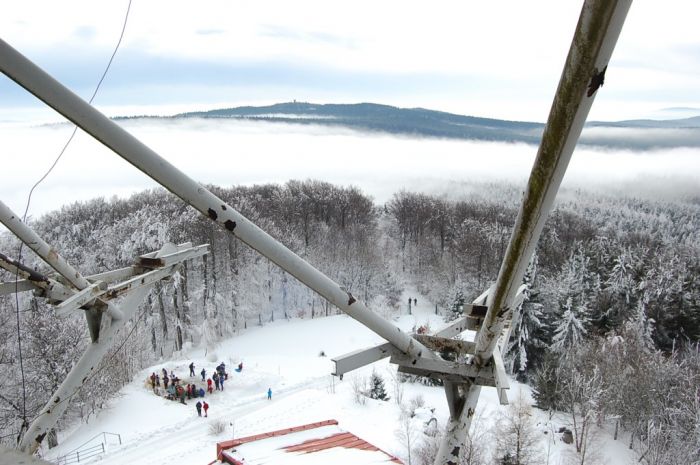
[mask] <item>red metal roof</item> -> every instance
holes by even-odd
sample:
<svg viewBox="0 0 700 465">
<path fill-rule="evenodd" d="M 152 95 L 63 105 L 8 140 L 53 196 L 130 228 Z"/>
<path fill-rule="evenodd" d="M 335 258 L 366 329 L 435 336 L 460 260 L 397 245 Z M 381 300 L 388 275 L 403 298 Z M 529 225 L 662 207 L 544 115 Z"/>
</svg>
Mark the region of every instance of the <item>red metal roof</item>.
<svg viewBox="0 0 700 465">
<path fill-rule="evenodd" d="M 385 452 L 373 445 L 349 432 L 341 432 L 327 437 L 315 439 L 309 439 L 298 444 L 289 445 L 284 447 L 285 452 L 293 452 L 312 453 L 337 447 L 350 448 L 372 451 L 380 451 L 387 455 L 388 461 L 398 464 L 403 464 L 399 459 Z M 225 463 L 233 465 L 241 465 L 243 463 L 225 452 L 240 445 L 273 437 L 280 436 L 313 429 L 331 425 L 338 425 L 337 420 L 328 420 L 299 426 L 222 442 L 217 444 L 217 455 L 218 459 Z"/>
</svg>

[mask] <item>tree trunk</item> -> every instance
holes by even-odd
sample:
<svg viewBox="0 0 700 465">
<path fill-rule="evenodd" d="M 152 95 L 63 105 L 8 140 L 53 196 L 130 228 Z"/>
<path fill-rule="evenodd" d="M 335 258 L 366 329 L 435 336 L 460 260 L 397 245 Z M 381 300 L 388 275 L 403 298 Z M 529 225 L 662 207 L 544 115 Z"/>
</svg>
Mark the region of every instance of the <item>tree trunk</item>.
<svg viewBox="0 0 700 465">
<path fill-rule="evenodd" d="M 177 293 L 177 287 L 175 287 L 173 293 L 173 305 L 175 313 L 176 319 L 176 339 L 175 343 L 177 351 L 181 350 L 183 345 L 183 335 L 181 325 L 181 320 L 180 307 L 178 303 Z"/>
<path fill-rule="evenodd" d="M 160 318 L 161 320 L 161 327 L 163 339 L 167 341 L 168 333 L 168 329 L 164 303 L 163 301 L 162 292 L 163 289 L 161 283 L 156 283 L 155 288 L 157 294 L 157 298 Z"/>
</svg>

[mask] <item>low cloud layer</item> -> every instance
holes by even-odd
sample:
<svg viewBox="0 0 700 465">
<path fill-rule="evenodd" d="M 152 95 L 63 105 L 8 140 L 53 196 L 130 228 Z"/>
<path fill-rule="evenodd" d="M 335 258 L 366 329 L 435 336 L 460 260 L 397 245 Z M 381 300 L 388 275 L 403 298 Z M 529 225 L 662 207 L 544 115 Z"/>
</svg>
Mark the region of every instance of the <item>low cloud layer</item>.
<svg viewBox="0 0 700 465">
<path fill-rule="evenodd" d="M 447 193 L 462 182 L 502 180 L 524 182 L 528 177 L 537 149 L 533 145 L 424 139 L 363 133 L 339 128 L 242 121 L 189 119 L 185 120 L 136 120 L 118 123 L 198 182 L 227 186 L 240 184 L 283 183 L 291 179 L 319 179 L 342 185 L 356 185 L 383 204 L 395 192 L 402 189 Z M 30 213 L 36 216 L 69 203 L 96 197 L 126 196 L 140 190 L 157 186 L 155 182 L 87 135 L 80 131 L 57 167 L 34 193 Z M 564 181 L 565 185 L 584 185 L 621 190 L 644 189 L 644 185 L 669 186 L 683 186 L 684 195 L 700 183 L 700 150 L 695 148 L 682 148 L 639 151 L 629 150 L 594 150 L 582 147 L 575 153 Z M 0 126 L 5 163 L 0 191 L 0 198 L 17 213 L 23 212 L 29 190 L 51 165 L 72 130 L 68 124 L 31 127 L 5 124 Z"/>
</svg>

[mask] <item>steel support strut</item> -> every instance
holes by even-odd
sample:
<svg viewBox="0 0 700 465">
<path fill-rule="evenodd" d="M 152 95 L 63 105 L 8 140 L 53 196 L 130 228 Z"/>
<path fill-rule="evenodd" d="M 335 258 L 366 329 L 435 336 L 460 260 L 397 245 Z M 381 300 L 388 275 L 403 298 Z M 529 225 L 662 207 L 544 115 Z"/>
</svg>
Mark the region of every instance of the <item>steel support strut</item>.
<svg viewBox="0 0 700 465">
<path fill-rule="evenodd" d="M 549 115 L 520 209 L 493 293 L 489 297 L 489 305 L 483 324 L 476 337 L 476 348 L 473 362 L 479 367 L 490 362 L 500 336 L 513 311 L 512 304 L 547 218 L 588 114 L 598 89 L 603 83 L 606 69 L 632 0 L 585 0 L 583 7 Z M 458 464 L 463 453 L 463 448 L 478 400 L 480 386 L 471 384 L 459 416 L 451 418 L 447 428 L 447 434 L 439 450 L 435 461 L 435 465 Z"/>
<path fill-rule="evenodd" d="M 157 253 L 156 258 L 172 254 L 173 249 L 182 253 L 180 261 L 168 264 L 163 267 L 140 276 L 138 285 L 132 285 L 131 280 L 116 284 L 115 287 L 125 292 L 111 295 L 106 288 L 102 298 L 108 299 L 124 295 L 119 305 L 123 311 L 108 313 L 102 323 L 99 338 L 92 341 L 39 414 L 32 422 L 27 431 L 22 437 L 18 448 L 31 454 L 37 449 L 47 434 L 54 426 L 69 404 L 71 398 L 87 380 L 91 376 L 96 375 L 96 370 L 100 363 L 108 352 L 114 339 L 135 314 L 138 307 L 156 280 L 143 278 L 148 274 L 154 273 L 155 278 L 162 279 L 173 274 L 183 261 L 194 256 L 199 256 L 207 251 L 201 248 L 190 248 L 187 244 L 177 247 L 171 244 L 167 244 Z M 105 305 L 113 306 L 113 302 L 109 301 Z M 72 297 L 63 301 L 68 303 Z M 120 315 L 116 319 L 111 315 Z"/>
<path fill-rule="evenodd" d="M 387 320 L 370 310 L 347 291 L 266 233 L 208 190 L 190 178 L 133 136 L 54 79 L 0 38 L 0 70 L 13 80 L 157 182 L 266 257 L 349 315 L 391 343 L 401 351 L 416 358 L 422 357 L 437 358 L 433 353 Z"/>
<path fill-rule="evenodd" d="M 61 306 L 83 307 L 92 339 L 91 343 L 54 393 L 39 415 L 33 420 L 27 431 L 20 440 L 19 448 L 31 454 L 35 451 L 66 409 L 71 398 L 85 382 L 88 377 L 95 374 L 95 370 L 108 351 L 114 338 L 133 315 L 150 288 L 156 281 L 172 274 L 183 260 L 206 253 L 206 246 L 194 248 L 185 247 L 181 250 L 173 245 L 166 246 L 152 258 L 140 258 L 162 267 L 116 285 L 113 289 L 91 283 L 61 257 L 58 252 L 19 219 L 4 203 L 0 201 L 0 221 L 23 242 L 34 251 L 79 291 L 74 291 L 30 270 L 19 263 L 8 262 L 4 256 L 0 257 L 3 268 L 13 268 L 24 277 L 31 278 L 29 282 L 39 289 L 50 290 L 50 286 L 62 287 L 66 295 Z M 123 298 L 124 313 L 111 302 L 102 300 L 102 295 L 113 298 L 128 291 L 130 293 Z M 102 321 L 103 309 L 107 314 L 106 321 Z M 76 300 L 80 301 L 72 305 Z"/>
<path fill-rule="evenodd" d="M 0 221 L 24 243 L 57 272 L 71 285 L 80 291 L 90 287 L 91 283 L 81 275 L 79 271 L 72 266 L 59 254 L 57 250 L 44 241 L 40 236 L 20 220 L 19 216 L 10 210 L 4 203 L 0 200 Z M 108 312 L 114 318 L 120 318 L 124 315 L 117 308 L 102 302 L 98 303 L 84 312 L 93 343 L 99 338 L 99 331 L 103 311 Z"/>
</svg>

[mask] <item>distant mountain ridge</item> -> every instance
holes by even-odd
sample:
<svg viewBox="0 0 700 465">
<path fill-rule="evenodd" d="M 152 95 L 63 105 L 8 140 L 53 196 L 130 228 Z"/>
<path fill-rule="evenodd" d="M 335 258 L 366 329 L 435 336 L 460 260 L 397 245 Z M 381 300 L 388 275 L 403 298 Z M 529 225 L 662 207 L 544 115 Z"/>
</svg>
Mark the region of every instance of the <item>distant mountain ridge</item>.
<svg viewBox="0 0 700 465">
<path fill-rule="evenodd" d="M 404 108 L 372 103 L 342 104 L 318 104 L 296 101 L 264 106 L 247 106 L 177 114 L 172 118 L 227 118 L 298 124 L 308 124 L 337 127 L 344 127 L 357 130 L 387 133 L 398 135 L 484 141 L 515 142 L 538 145 L 544 128 L 542 123 L 503 120 L 461 115 L 420 108 Z M 655 148 L 700 147 L 700 116 L 675 120 L 633 120 L 614 122 L 589 122 L 579 142 L 584 145 L 645 150 Z M 645 133 L 633 134 L 614 131 L 624 129 L 659 129 L 652 135 Z M 681 134 L 667 131 L 671 129 L 682 130 Z M 603 132 L 596 129 L 604 128 Z"/>
<path fill-rule="evenodd" d="M 409 109 L 371 103 L 345 104 L 317 104 L 302 102 L 288 102 L 268 106 L 254 107 L 249 106 L 179 114 L 175 117 L 232 118 L 263 119 L 267 121 L 288 122 L 300 124 L 317 124 L 331 126 L 342 126 L 360 130 L 378 131 L 406 135 L 494 141 L 504 141 L 538 143 L 544 125 L 539 123 L 508 121 L 459 115 L 443 112 L 418 108 Z"/>
</svg>

